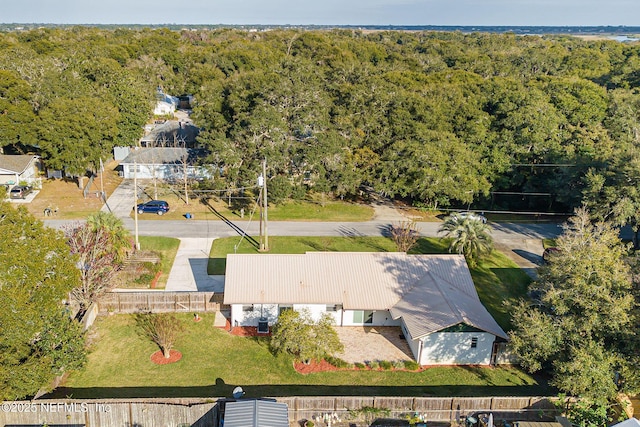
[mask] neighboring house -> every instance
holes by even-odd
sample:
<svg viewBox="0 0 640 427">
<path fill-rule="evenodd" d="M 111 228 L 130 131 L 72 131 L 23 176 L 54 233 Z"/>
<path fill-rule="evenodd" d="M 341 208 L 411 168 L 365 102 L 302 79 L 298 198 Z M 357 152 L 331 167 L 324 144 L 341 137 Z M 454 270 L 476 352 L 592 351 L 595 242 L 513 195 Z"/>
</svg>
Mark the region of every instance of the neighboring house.
<svg viewBox="0 0 640 427">
<path fill-rule="evenodd" d="M 310 252 L 305 254 L 286 255 L 274 254 L 228 254 L 225 281 L 224 304 L 231 305 L 231 325 L 236 326 L 258 326 L 259 320 L 275 323 L 281 311 L 288 309 L 307 309 L 315 319 L 323 313 L 330 313 L 338 326 L 400 326 L 416 360 L 421 365 L 448 364 L 466 365 L 470 364 L 487 365 L 495 362 L 499 344 L 509 338 L 481 303 L 464 257 L 460 255 L 408 255 L 404 253 L 360 253 Z"/>
<path fill-rule="evenodd" d="M 159 88 L 156 97 L 156 105 L 154 109 L 154 115 L 160 116 L 173 115 L 177 108 L 179 104 L 179 98 L 171 96 L 162 92 L 161 88 Z"/>
<path fill-rule="evenodd" d="M 189 179 L 194 179 L 199 180 L 211 177 L 210 167 L 196 165 L 198 160 L 206 153 L 202 150 L 187 148 L 159 148 L 140 148 L 132 150 L 121 162 L 122 172 L 123 177 L 129 179 L 137 178 L 140 179 L 153 179 L 151 178 L 173 181 L 183 180 L 185 173 Z"/>
<path fill-rule="evenodd" d="M 39 171 L 41 167 L 40 157 L 35 155 L 0 155 L 0 185 L 10 186 L 25 182 L 29 185 L 35 185 L 39 180 Z"/>
<path fill-rule="evenodd" d="M 195 147 L 197 146 L 196 138 L 200 130 L 191 122 L 187 120 L 169 120 L 164 122 L 156 124 L 147 129 L 145 134 L 139 141 L 140 146 L 145 147 L 174 147 L 178 146 Z"/>
</svg>

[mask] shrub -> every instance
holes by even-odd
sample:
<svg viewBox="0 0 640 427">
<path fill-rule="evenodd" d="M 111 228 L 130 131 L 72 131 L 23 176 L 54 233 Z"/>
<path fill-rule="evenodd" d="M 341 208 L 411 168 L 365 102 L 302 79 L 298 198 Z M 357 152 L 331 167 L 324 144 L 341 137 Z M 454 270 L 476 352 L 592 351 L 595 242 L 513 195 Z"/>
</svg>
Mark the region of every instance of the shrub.
<svg viewBox="0 0 640 427">
<path fill-rule="evenodd" d="M 380 361 L 380 367 L 384 370 L 391 370 L 393 366 L 393 365 L 390 361 L 382 360 L 384 361 Z"/>
<path fill-rule="evenodd" d="M 366 366 L 365 364 L 360 362 L 356 362 L 355 365 L 356 368 L 360 369 L 364 369 Z"/>
<path fill-rule="evenodd" d="M 370 361 L 369 360 L 368 365 L 371 369 L 376 370 L 380 368 L 380 365 L 378 361 L 374 360 L 375 361 Z"/>
<path fill-rule="evenodd" d="M 412 370 L 412 371 L 420 369 L 420 365 L 415 361 L 411 360 L 405 360 L 404 363 L 404 368 L 408 370 Z"/>
<path fill-rule="evenodd" d="M 404 361 L 400 360 L 398 360 L 393 362 L 393 368 L 397 370 L 400 369 L 404 369 L 405 366 Z"/>
<path fill-rule="evenodd" d="M 352 366 L 350 363 L 340 358 L 331 356 L 328 356 L 324 358 L 328 363 L 337 368 L 348 368 Z"/>
<path fill-rule="evenodd" d="M 140 313 L 136 315 L 136 322 L 139 328 L 155 343 L 159 346 L 162 351 L 165 358 L 170 358 L 170 351 L 175 343 L 179 336 L 184 330 L 183 326 L 173 313 Z"/>
</svg>

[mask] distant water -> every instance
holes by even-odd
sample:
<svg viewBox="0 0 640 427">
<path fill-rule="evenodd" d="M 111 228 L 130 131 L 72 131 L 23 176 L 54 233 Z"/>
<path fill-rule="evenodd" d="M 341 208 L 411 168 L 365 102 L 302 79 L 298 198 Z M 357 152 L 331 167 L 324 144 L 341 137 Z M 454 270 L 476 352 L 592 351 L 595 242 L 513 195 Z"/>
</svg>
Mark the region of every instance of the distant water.
<svg viewBox="0 0 640 427">
<path fill-rule="evenodd" d="M 500 33 L 531 34 L 537 35 L 550 34 L 589 35 L 610 35 L 618 41 L 635 41 L 640 39 L 629 35 L 635 36 L 640 34 L 640 26 L 530 26 L 437 26 L 433 25 L 417 26 L 340 26 L 331 28 L 352 28 L 376 30 L 393 30 L 416 31 L 458 31 L 466 33 L 477 32 Z"/>
<path fill-rule="evenodd" d="M 213 25 L 167 24 L 144 25 L 140 24 L 121 24 L 117 25 L 103 24 L 77 24 L 90 27 L 114 28 L 118 27 L 137 28 L 201 29 L 234 28 L 253 30 L 284 29 L 341 29 L 364 30 L 393 31 L 434 31 L 453 32 L 457 31 L 465 33 L 481 32 L 492 33 L 511 33 L 525 35 L 564 34 L 568 35 L 601 36 L 624 42 L 636 41 L 640 40 L 640 26 L 459 26 L 415 25 L 411 26 L 393 25 L 267 25 L 260 24 L 228 25 L 223 24 Z M 0 31 L 25 30 L 42 27 L 72 27 L 76 25 L 64 24 L 34 24 L 0 24 Z"/>
<path fill-rule="evenodd" d="M 634 37 L 630 37 L 625 35 L 621 35 L 617 36 L 618 35 L 614 36 L 610 36 L 611 39 L 622 42 L 632 42 L 639 41 L 640 39 L 640 38 Z"/>
</svg>

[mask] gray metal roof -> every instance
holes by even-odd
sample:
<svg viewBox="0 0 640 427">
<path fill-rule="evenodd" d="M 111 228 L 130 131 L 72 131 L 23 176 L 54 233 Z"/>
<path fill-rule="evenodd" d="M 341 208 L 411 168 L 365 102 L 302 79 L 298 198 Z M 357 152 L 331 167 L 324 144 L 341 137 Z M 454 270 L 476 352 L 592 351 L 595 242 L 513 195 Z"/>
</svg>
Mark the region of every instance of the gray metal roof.
<svg viewBox="0 0 640 427">
<path fill-rule="evenodd" d="M 197 159 L 201 157 L 205 154 L 205 150 L 177 147 L 156 147 L 154 148 L 139 148 L 131 151 L 121 162 L 123 164 L 132 164 L 135 162 L 139 164 L 181 164 L 186 155 L 187 164 L 191 165 L 196 163 Z"/>
<path fill-rule="evenodd" d="M 342 304 L 346 310 L 389 310 L 394 318 L 402 317 L 413 339 L 462 322 L 506 338 L 504 332 L 487 311 L 480 301 L 464 257 L 460 255 L 408 255 L 404 253 L 362 252 L 311 252 L 304 254 L 228 254 L 227 259 L 224 300 L 224 304 Z"/>
<path fill-rule="evenodd" d="M 266 400 L 240 400 L 232 402 L 225 402 L 224 427 L 289 427 L 288 410 L 287 405 L 284 403 Z"/>
<path fill-rule="evenodd" d="M 20 174 L 26 170 L 33 159 L 38 156 L 32 155 L 0 155 L 0 169 L 12 173 L 16 173 Z"/>
</svg>

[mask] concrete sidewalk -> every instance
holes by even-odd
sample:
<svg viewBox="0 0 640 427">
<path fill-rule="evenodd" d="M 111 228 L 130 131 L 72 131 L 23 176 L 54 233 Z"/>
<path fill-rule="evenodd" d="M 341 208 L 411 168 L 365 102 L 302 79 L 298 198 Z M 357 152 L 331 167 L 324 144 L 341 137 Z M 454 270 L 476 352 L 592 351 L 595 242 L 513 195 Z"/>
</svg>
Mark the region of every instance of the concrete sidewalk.
<svg viewBox="0 0 640 427">
<path fill-rule="evenodd" d="M 104 212 L 110 212 L 120 218 L 129 218 L 134 207 L 134 194 L 135 194 L 133 181 L 125 179 L 120 184 L 113 192 L 100 210 Z"/>
<path fill-rule="evenodd" d="M 210 249 L 214 238 L 182 238 L 165 288 L 166 291 L 180 291 L 223 292 L 224 288 L 224 276 L 213 276 L 207 275 L 207 267 Z"/>
</svg>

